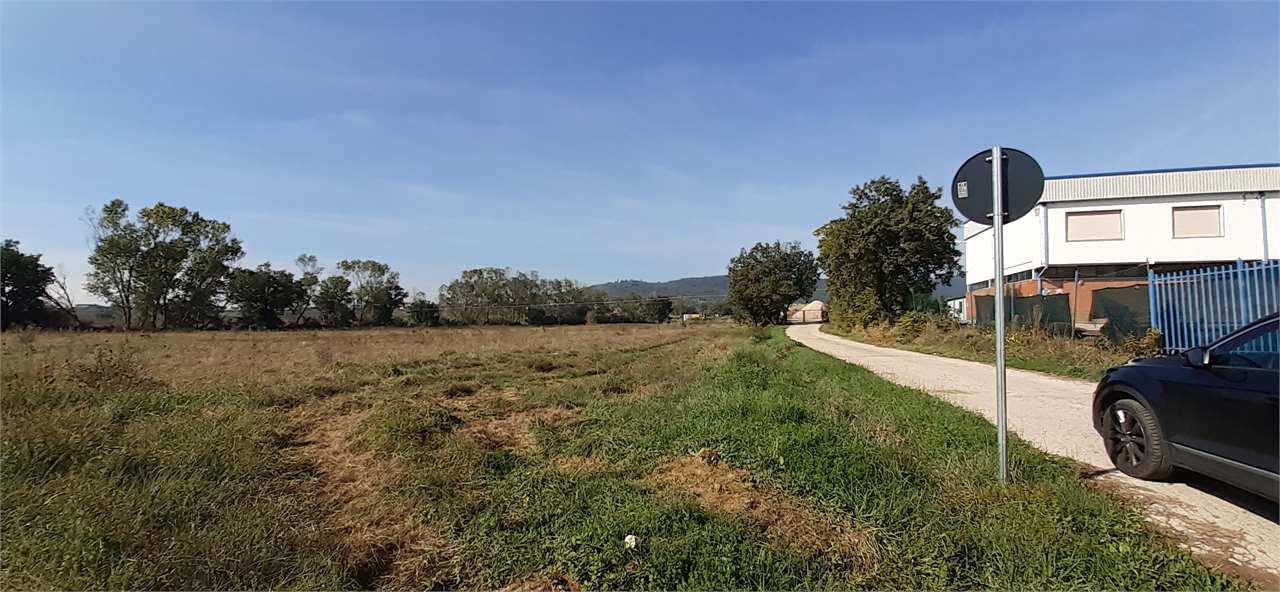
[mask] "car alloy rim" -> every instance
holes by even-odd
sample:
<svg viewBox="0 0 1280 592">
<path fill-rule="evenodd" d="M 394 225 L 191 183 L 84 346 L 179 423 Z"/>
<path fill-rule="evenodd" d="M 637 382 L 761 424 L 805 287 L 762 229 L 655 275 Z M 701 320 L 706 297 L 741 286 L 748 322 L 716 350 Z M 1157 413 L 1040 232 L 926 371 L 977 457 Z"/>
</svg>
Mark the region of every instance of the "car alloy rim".
<svg viewBox="0 0 1280 592">
<path fill-rule="evenodd" d="M 1145 433 L 1136 415 L 1124 409 L 1116 407 L 1113 411 L 1113 419 L 1110 437 L 1114 460 L 1135 467 L 1143 462 L 1146 457 L 1146 444 Z"/>
</svg>

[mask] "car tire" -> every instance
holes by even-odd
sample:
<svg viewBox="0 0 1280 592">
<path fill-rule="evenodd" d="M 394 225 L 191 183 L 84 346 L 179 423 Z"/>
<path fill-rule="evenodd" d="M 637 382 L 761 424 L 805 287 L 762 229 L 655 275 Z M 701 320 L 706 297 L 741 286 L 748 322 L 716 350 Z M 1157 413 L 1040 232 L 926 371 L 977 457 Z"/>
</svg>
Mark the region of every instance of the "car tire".
<svg viewBox="0 0 1280 592">
<path fill-rule="evenodd" d="M 1133 399 L 1120 399 L 1108 407 L 1103 418 L 1103 438 L 1107 453 L 1114 466 L 1122 472 L 1133 477 L 1148 480 L 1166 479 L 1172 472 L 1170 449 L 1155 415 L 1143 404 Z"/>
</svg>

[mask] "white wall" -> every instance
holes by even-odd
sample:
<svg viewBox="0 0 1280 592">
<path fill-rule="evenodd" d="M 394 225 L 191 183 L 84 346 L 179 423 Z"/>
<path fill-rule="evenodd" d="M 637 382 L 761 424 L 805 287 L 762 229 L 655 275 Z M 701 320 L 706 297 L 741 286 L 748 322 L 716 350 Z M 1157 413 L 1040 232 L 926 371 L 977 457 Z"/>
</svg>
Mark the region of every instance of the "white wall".
<svg viewBox="0 0 1280 592">
<path fill-rule="evenodd" d="M 1043 250 L 1041 238 L 1044 206 L 1039 206 L 1023 217 L 1003 227 L 1005 251 L 1004 256 L 1005 275 L 1027 270 L 1043 265 Z M 970 284 L 994 279 L 993 241 L 991 227 L 968 223 L 964 226 L 965 246 L 965 283 Z"/>
<path fill-rule="evenodd" d="M 1176 197 L 1116 199 L 1052 203 L 1048 208 L 1048 260 L 1050 265 L 1103 264 L 1113 263 L 1223 261 L 1264 258 L 1262 237 L 1263 229 L 1260 200 L 1256 198 L 1243 199 L 1239 193 Z M 1066 214 L 1071 212 L 1121 209 L 1123 222 L 1123 240 L 1070 242 L 1066 240 Z M 1173 238 L 1172 207 L 1216 204 L 1221 207 L 1222 237 Z M 1267 211 L 1269 243 L 1280 233 L 1280 218 Z M 1267 193 L 1267 210 L 1280 209 L 1280 193 Z M 1274 244 L 1269 244 L 1270 253 L 1280 253 Z"/>
<path fill-rule="evenodd" d="M 1268 259 L 1280 259 L 1280 227 L 1280 192 L 1267 193 L 1266 206 L 1266 212 L 1268 235 Z"/>
<path fill-rule="evenodd" d="M 1239 193 L 1170 197 L 1109 199 L 1041 203 L 1032 213 L 1005 226 L 1005 275 L 1047 265 L 1074 265 L 1211 261 L 1264 258 L 1262 242 L 1263 228 L 1260 200 L 1254 196 L 1246 200 Z M 1114 209 L 1122 210 L 1124 234 L 1122 240 L 1066 242 L 1066 212 Z M 1222 208 L 1223 237 L 1173 239 L 1172 234 L 1172 207 L 1219 204 Z M 992 241 L 990 227 L 967 223 L 964 228 L 965 246 L 965 281 L 968 285 L 994 278 Z M 1269 258 L 1280 258 L 1280 192 L 1265 193 Z M 1047 235 L 1047 260 L 1042 235 Z"/>
</svg>

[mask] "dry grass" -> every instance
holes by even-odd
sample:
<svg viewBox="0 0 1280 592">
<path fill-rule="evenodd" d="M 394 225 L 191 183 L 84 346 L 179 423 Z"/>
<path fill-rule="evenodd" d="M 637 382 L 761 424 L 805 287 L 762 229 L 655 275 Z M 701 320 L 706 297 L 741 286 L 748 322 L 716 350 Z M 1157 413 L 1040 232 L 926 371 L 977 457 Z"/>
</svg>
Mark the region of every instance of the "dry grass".
<svg viewBox="0 0 1280 592">
<path fill-rule="evenodd" d="M 167 333 L 150 335 L 38 334 L 3 341 L 0 543 L 0 584 L 9 589 L 347 589 L 392 588 L 554 590 L 601 589 L 1067 588 L 1206 589 L 1230 584 L 1144 534 L 1137 514 L 1124 513 L 1015 439 L 1012 450 L 1017 490 L 989 489 L 990 425 L 979 418 L 798 346 L 774 331 L 748 341 L 746 331 L 730 327 L 587 326 L 577 327 L 262 333 Z M 1134 551 L 1111 553 L 1121 543 Z"/>
<path fill-rule="evenodd" d="M 577 582 L 566 576 L 537 576 L 520 580 L 509 584 L 500 589 L 500 592 L 579 592 L 581 589 Z"/>
<path fill-rule="evenodd" d="M 148 375 L 162 377 L 165 383 L 180 388 L 204 387 L 231 383 L 252 386 L 306 383 L 318 375 L 333 374 L 335 366 L 397 363 L 450 356 L 492 356 L 506 353 L 527 352 L 554 354 L 578 354 L 599 351 L 651 347 L 687 337 L 694 329 L 653 325 L 592 325 L 538 328 L 506 327 L 353 330 L 349 331 L 100 333 L 44 332 L 0 335 L 0 366 L 6 368 L 51 368 L 90 360 L 100 351 L 130 351 Z M 550 358 L 533 362 L 542 373 L 555 369 Z"/>
<path fill-rule="evenodd" d="M 552 463 L 556 469 L 566 473 L 587 474 L 601 472 L 605 467 L 603 461 L 593 457 L 577 455 L 566 455 L 553 458 Z"/>
<path fill-rule="evenodd" d="M 548 407 L 518 412 L 498 418 L 480 420 L 466 424 L 458 433 L 486 449 L 512 449 L 527 450 L 533 448 L 532 429 L 536 426 L 556 427 L 565 425 L 573 421 L 578 414 L 573 409 L 562 407 Z"/>
<path fill-rule="evenodd" d="M 769 539 L 781 544 L 819 552 L 869 568 L 873 565 L 876 553 L 874 539 L 868 532 L 839 517 L 824 514 L 811 505 L 771 487 L 754 482 L 746 472 L 721 463 L 718 452 L 708 454 L 705 450 L 696 455 L 676 458 L 660 466 L 651 477 L 654 482 L 689 493 L 695 498 L 699 505 L 711 511 L 743 516 L 760 525 Z"/>
<path fill-rule="evenodd" d="M 441 571 L 451 560 L 450 549 L 444 538 L 427 526 L 418 513 L 392 493 L 403 484 L 405 469 L 395 458 L 377 454 L 360 437 L 362 425 L 374 414 L 375 406 L 371 402 L 351 396 L 341 396 L 299 407 L 288 413 L 293 439 L 287 445 L 290 457 L 311 469 L 313 478 L 301 485 L 302 492 L 324 510 L 326 537 L 335 542 L 348 564 L 354 580 L 363 587 L 375 585 L 397 585 L 436 580 L 432 571 Z"/>
</svg>

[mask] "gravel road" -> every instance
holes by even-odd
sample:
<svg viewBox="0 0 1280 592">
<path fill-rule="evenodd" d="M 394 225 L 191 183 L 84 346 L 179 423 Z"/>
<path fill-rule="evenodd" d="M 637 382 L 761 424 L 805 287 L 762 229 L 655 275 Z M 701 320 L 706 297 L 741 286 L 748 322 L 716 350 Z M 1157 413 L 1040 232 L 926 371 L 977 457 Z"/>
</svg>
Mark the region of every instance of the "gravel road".
<svg viewBox="0 0 1280 592">
<path fill-rule="evenodd" d="M 1127 498 L 1139 500 L 1148 521 L 1203 560 L 1233 574 L 1247 578 L 1264 590 L 1280 590 L 1280 525 L 1275 520 L 1275 505 L 1206 478 L 1191 476 L 1179 482 L 1158 483 L 1135 480 L 1114 470 L 1093 427 L 1090 416 L 1094 383 L 1013 369 L 1007 370 L 1007 385 L 1010 429 L 1046 452 L 1071 458 L 1099 469 L 1095 478 Z M 819 325 L 797 325 L 787 328 L 787 336 L 812 349 L 864 367 L 896 383 L 920 389 L 995 420 L 994 369 L 992 365 L 863 344 L 820 332 Z"/>
</svg>

